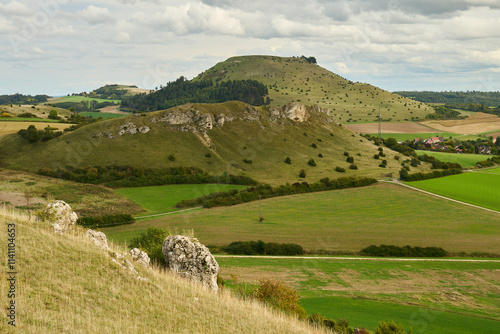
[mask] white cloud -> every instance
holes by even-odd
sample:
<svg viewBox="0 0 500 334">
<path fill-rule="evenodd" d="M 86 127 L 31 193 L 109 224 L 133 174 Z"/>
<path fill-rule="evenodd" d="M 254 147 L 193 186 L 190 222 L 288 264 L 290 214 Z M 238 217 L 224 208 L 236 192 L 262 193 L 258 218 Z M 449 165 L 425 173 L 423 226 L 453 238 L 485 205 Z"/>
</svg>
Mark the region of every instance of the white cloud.
<svg viewBox="0 0 500 334">
<path fill-rule="evenodd" d="M 82 18 L 88 22 L 92 24 L 113 23 L 115 19 L 110 13 L 108 8 L 102 7 L 98 7 L 93 5 L 89 5 L 84 9 L 80 12 Z"/>
<path fill-rule="evenodd" d="M 1 4 L 0 2 L 0 12 L 3 13 L 10 15 L 25 16 L 33 15 L 32 14 L 33 12 L 24 4 L 17 1 L 12 1 L 6 4 Z"/>
</svg>

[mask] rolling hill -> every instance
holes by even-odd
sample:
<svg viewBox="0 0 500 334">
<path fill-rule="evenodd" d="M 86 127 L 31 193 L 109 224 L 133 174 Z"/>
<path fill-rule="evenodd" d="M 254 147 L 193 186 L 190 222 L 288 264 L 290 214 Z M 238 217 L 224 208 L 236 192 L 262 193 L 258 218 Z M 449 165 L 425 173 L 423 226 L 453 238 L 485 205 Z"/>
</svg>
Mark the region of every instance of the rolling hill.
<svg viewBox="0 0 500 334">
<path fill-rule="evenodd" d="M 378 147 L 334 121 L 325 110 L 318 107 L 307 107 L 297 102 L 280 108 L 267 107 L 253 107 L 245 103 L 232 101 L 220 104 L 189 104 L 167 110 L 106 120 L 91 124 L 48 141 L 30 144 L 16 133 L 0 138 L 0 164 L 5 167 L 35 172 L 41 167 L 54 169 L 68 165 L 79 167 L 118 165 L 128 165 L 154 168 L 184 166 L 198 167 L 208 172 L 219 175 L 224 171 L 237 175 L 245 175 L 263 182 L 278 184 L 301 181 L 314 182 L 324 177 L 361 176 L 381 177 L 390 173 L 397 174 L 401 166 L 401 160 L 396 160 L 397 153 L 386 149 L 387 168 L 379 167 L 380 161 L 373 158 L 378 152 Z M 357 169 L 350 169 L 351 163 L 347 162 L 347 155 L 352 158 Z M 305 179 L 298 176 L 302 169 L 307 173 Z M 345 174 L 335 171 L 336 167 L 345 168 Z M 291 163 L 284 163 L 285 157 L 290 157 Z M 309 163 L 312 158 L 317 166 Z M 423 170 L 424 166 L 414 170 Z"/>
<path fill-rule="evenodd" d="M 301 102 L 307 105 L 316 105 L 330 110 L 333 118 L 342 123 L 351 122 L 372 122 L 378 120 L 379 109 L 384 121 L 400 121 L 423 120 L 433 109 L 424 104 L 381 89 L 366 83 L 353 82 L 329 71 L 312 62 L 305 58 L 266 56 L 241 56 L 230 58 L 199 74 L 194 80 L 211 79 L 215 81 L 240 80 L 252 79 L 265 84 L 268 88 L 272 106 L 279 106 L 291 102 Z"/>
</svg>

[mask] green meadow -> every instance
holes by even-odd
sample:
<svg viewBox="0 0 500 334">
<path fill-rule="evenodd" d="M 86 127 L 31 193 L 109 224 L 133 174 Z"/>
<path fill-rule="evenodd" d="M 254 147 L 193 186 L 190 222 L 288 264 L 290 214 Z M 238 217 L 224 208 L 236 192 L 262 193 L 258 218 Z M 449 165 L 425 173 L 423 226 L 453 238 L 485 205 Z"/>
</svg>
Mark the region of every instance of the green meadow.
<svg viewBox="0 0 500 334">
<path fill-rule="evenodd" d="M 475 166 L 477 162 L 485 160 L 491 156 L 486 155 L 474 154 L 462 154 L 450 153 L 431 151 L 426 151 L 416 150 L 417 155 L 425 155 L 432 156 L 439 160 L 444 162 L 459 163 L 463 168 L 471 167 Z"/>
<path fill-rule="evenodd" d="M 500 167 L 496 167 L 498 168 L 486 169 L 475 170 L 477 171 L 475 172 L 486 173 L 500 174 Z"/>
<path fill-rule="evenodd" d="M 81 96 L 66 96 L 50 101 L 48 103 L 55 104 L 62 102 L 73 102 L 89 101 L 91 100 L 99 102 L 97 103 L 106 102 L 111 102 L 118 103 L 118 104 L 122 101 L 118 99 L 112 100 L 114 99 L 108 99 L 96 98 Z"/>
<path fill-rule="evenodd" d="M 204 244 L 223 246 L 235 241 L 262 240 L 266 242 L 279 242 L 296 243 L 309 250 L 358 251 L 370 245 L 384 244 L 443 247 L 446 251 L 459 252 L 489 252 L 500 248 L 500 215 L 475 208 L 444 200 L 396 185 L 381 183 L 373 186 L 280 197 L 228 207 L 213 208 L 160 217 L 130 225 L 126 225 L 103 229 L 109 238 L 116 241 L 126 241 L 144 231 L 149 227 L 158 227 L 176 229 L 193 229 L 196 237 Z M 259 223 L 259 208 L 265 221 Z"/>
<path fill-rule="evenodd" d="M 472 172 L 468 172 L 462 174 L 427 180 L 411 182 L 407 182 L 408 185 L 447 197 L 468 203 L 495 210 L 500 212 L 500 175 L 493 173 L 492 174 Z M 500 217 L 495 220 L 499 221 Z"/>
<path fill-rule="evenodd" d="M 236 283 L 256 284 L 261 278 L 277 278 L 297 289 L 302 298 L 301 302 L 308 313 L 319 313 L 333 319 L 348 319 L 353 327 L 364 327 L 373 331 L 380 321 L 394 321 L 413 328 L 414 332 L 433 333 L 495 333 L 494 329 L 500 325 L 500 297 L 498 286 L 500 278 L 497 274 L 500 262 L 481 261 L 473 262 L 425 261 L 418 260 L 412 261 L 380 259 L 335 259 L 326 257 L 321 259 L 285 258 L 274 259 L 270 257 L 250 258 L 216 256 L 221 269 L 221 275 L 229 287 L 234 287 Z"/>
<path fill-rule="evenodd" d="M 232 189 L 243 189 L 248 188 L 245 186 L 222 184 L 184 184 L 180 185 L 171 185 L 144 187 L 128 188 L 118 189 L 115 191 L 143 207 L 147 211 L 147 215 L 176 211 L 179 210 L 174 206 L 183 199 L 191 199 L 209 194 L 215 192 L 223 192 Z"/>
</svg>

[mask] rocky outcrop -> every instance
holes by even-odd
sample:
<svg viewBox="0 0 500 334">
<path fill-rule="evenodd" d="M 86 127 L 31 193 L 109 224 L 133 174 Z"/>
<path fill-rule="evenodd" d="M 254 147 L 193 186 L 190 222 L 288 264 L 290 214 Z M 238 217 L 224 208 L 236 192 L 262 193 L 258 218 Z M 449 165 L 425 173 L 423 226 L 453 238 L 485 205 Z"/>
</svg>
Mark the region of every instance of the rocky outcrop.
<svg viewBox="0 0 500 334">
<path fill-rule="evenodd" d="M 309 118 L 309 114 L 305 105 L 297 102 L 292 102 L 284 106 L 272 108 L 270 110 L 270 118 L 274 121 L 280 118 L 287 118 L 292 120 L 296 122 L 305 122 Z"/>
<path fill-rule="evenodd" d="M 192 239 L 186 236 L 176 235 L 178 236 L 169 236 L 163 241 L 162 251 L 169 269 L 182 277 L 198 283 L 217 293 L 218 289 L 217 282 L 217 275 L 219 270 L 219 266 L 217 262 L 206 246 L 199 243 L 196 239 Z"/>
<path fill-rule="evenodd" d="M 45 208 L 37 216 L 43 221 L 47 221 L 51 223 L 54 229 L 54 233 L 64 233 L 73 226 L 76 222 L 78 218 L 77 214 L 73 211 L 69 205 L 63 201 L 59 200 L 49 202 Z"/>
<path fill-rule="evenodd" d="M 133 261 L 138 263 L 147 268 L 151 269 L 150 259 L 148 255 L 145 251 L 142 251 L 137 248 L 133 248 L 129 253 L 132 257 Z"/>
<path fill-rule="evenodd" d="M 128 134 L 135 134 L 139 132 L 140 133 L 145 133 L 149 132 L 150 128 L 148 126 L 138 127 L 133 123 L 131 123 L 129 122 L 119 127 L 118 135 L 123 136 L 121 135 Z"/>
<path fill-rule="evenodd" d="M 93 243 L 102 249 L 109 250 L 110 250 L 109 246 L 108 245 L 106 235 L 102 232 L 89 229 L 85 232 L 84 236 L 90 238 Z"/>
</svg>

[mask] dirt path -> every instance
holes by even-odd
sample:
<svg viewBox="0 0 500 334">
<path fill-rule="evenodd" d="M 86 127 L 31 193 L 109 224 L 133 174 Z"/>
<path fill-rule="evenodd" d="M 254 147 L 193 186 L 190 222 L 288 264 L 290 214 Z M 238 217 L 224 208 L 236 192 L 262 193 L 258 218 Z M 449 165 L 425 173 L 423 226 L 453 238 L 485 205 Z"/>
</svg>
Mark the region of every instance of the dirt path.
<svg viewBox="0 0 500 334">
<path fill-rule="evenodd" d="M 161 213 L 150 215 L 140 216 L 136 216 L 135 219 L 139 219 L 146 218 L 154 217 L 166 215 L 178 213 L 203 208 L 202 206 L 198 206 L 200 207 L 195 207 L 187 209 L 180 210 L 169 212 Z"/>
<path fill-rule="evenodd" d="M 419 189 L 405 184 L 396 179 L 391 180 L 393 181 L 379 180 L 381 182 L 392 183 L 417 191 L 443 199 L 458 203 L 460 204 L 469 206 L 487 211 L 494 213 L 500 214 L 500 212 L 495 210 L 490 209 L 475 205 L 457 200 L 447 197 L 443 196 L 430 192 Z"/>
<path fill-rule="evenodd" d="M 244 255 L 213 255 L 217 258 L 236 258 L 277 259 L 299 259 L 322 260 L 357 260 L 380 261 L 423 261 L 446 262 L 483 262 L 500 263 L 500 260 L 487 260 L 465 259 L 454 259 L 432 258 L 382 258 L 374 257 L 376 258 L 366 257 L 334 257 L 304 256 L 266 256 Z"/>
</svg>

